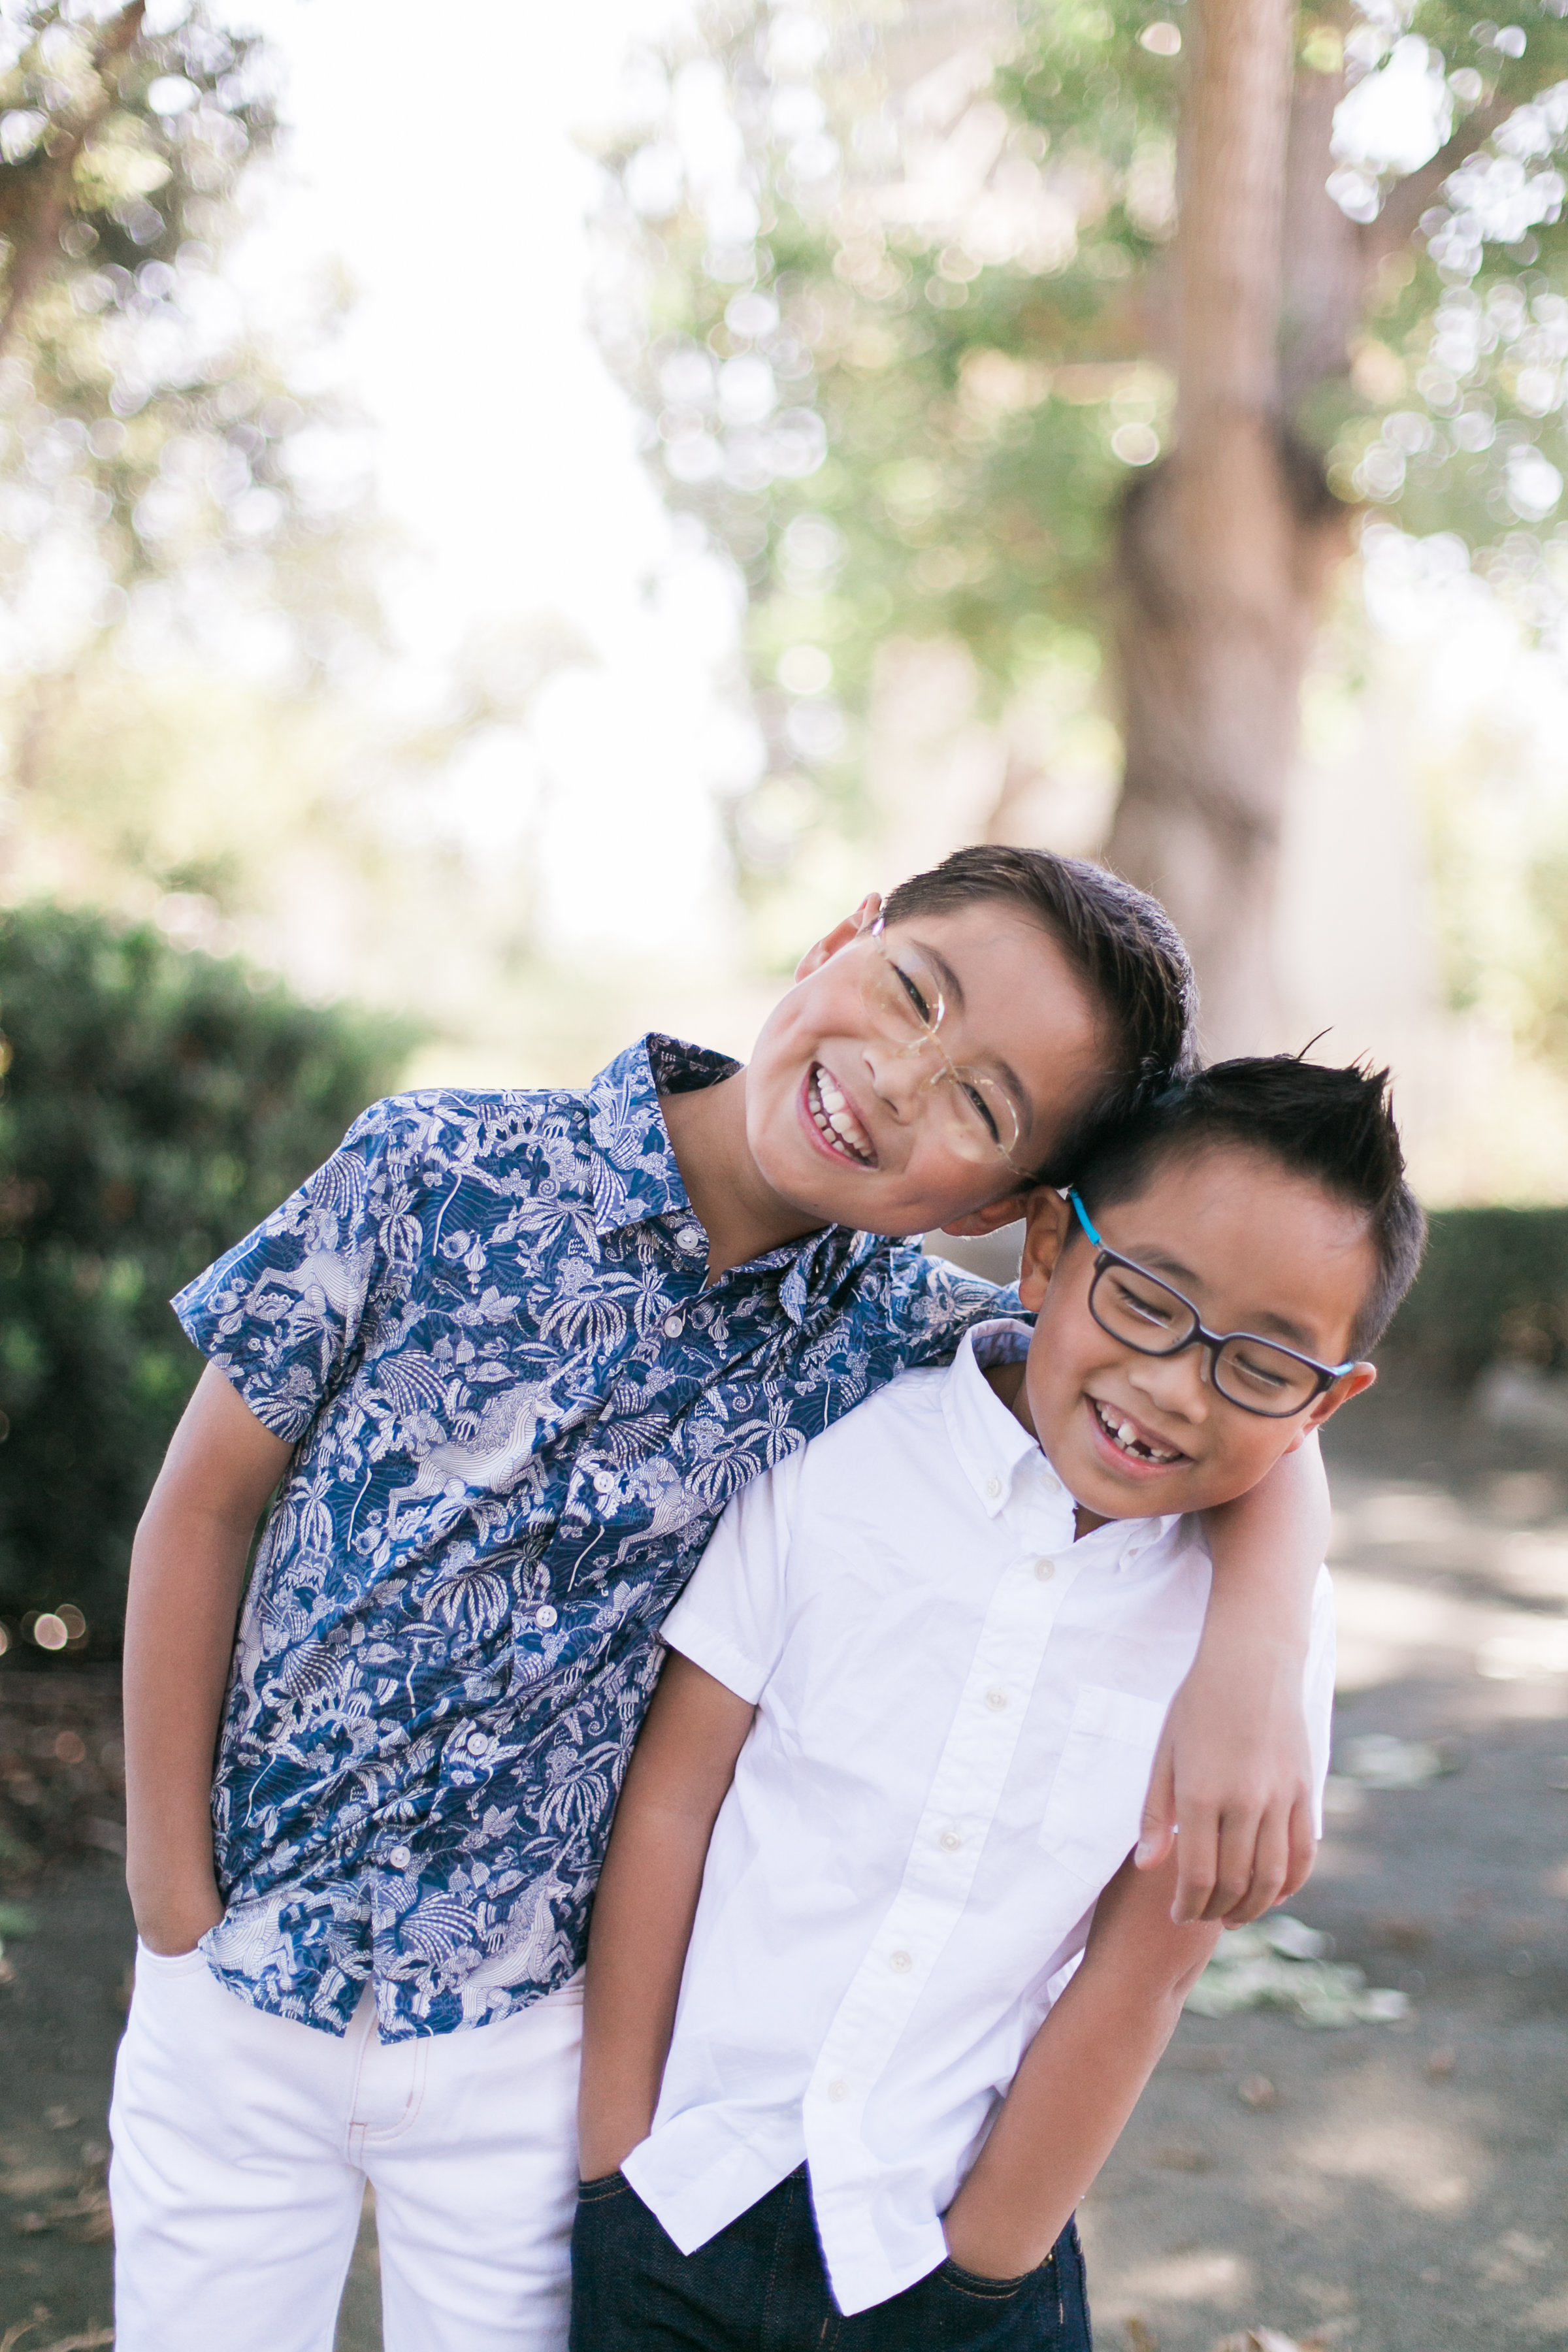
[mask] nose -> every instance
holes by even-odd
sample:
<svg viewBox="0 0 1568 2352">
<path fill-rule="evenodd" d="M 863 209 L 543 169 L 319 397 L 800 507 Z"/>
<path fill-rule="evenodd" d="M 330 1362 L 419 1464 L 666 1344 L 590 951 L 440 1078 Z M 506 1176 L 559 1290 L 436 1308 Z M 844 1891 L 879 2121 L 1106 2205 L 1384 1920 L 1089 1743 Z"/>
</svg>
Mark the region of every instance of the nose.
<svg viewBox="0 0 1568 2352">
<path fill-rule="evenodd" d="M 1208 1351 L 1200 1344 L 1195 1344 L 1163 1359 L 1139 1355 L 1130 1358 L 1127 1375 L 1130 1384 L 1158 1411 L 1198 1425 L 1207 1420 L 1214 1394 L 1210 1375 Z"/>
<path fill-rule="evenodd" d="M 862 1058 L 875 1093 L 895 1118 L 907 1122 L 918 1116 L 921 1096 L 928 1092 L 931 1083 L 931 1053 L 925 1048 L 902 1049 L 873 1043 L 862 1047 Z"/>
</svg>

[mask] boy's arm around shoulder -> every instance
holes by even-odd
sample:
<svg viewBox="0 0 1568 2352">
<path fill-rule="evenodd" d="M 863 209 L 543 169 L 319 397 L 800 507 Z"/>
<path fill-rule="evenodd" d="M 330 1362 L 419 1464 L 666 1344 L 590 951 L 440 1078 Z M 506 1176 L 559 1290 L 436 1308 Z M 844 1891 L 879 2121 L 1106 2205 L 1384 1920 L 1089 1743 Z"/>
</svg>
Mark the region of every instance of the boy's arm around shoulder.
<svg viewBox="0 0 1568 2352">
<path fill-rule="evenodd" d="M 1185 1994 L 1211 1956 L 1219 1930 L 1216 1924 L 1176 1925 L 1171 1916 L 1175 1876 L 1174 1860 L 1142 1872 L 1129 1859 L 1099 1898 L 1084 1958 L 1026 2052 L 984 2146 L 943 2220 L 950 2253 L 960 2266 L 985 2278 L 1015 2278 L 1042 2262 L 1112 2150 L 1178 2021 Z"/>
<path fill-rule="evenodd" d="M 1258 1487 L 1203 1517 L 1213 1561 L 1211 1593 L 1199 1653 L 1170 1710 L 1152 1778 L 1138 1851 L 1139 1864 L 1149 1868 L 1165 1859 L 1179 1823 L 1175 1917 L 1241 1925 L 1290 1896 L 1310 1874 L 1315 1851 L 1313 1766 L 1302 1692 L 1314 1590 L 1329 1540 L 1330 1496 L 1317 1440 L 1312 1434 L 1297 1449 L 1282 1455 Z"/>
<path fill-rule="evenodd" d="M 579 2115 L 579 2160 L 582 2178 L 594 2180 L 616 2171 L 651 2129 L 672 2032 L 676 2007 L 712 1829 L 752 1718 L 754 1706 L 677 1651 L 670 1651 L 628 1768 L 594 1905 L 587 1958 Z"/>
<path fill-rule="evenodd" d="M 261 1511 L 286 1468 L 293 1448 L 260 1423 L 218 1369 L 207 1366 L 180 1423 L 139 1527 L 132 1551 L 123 1647 L 127 1806 L 127 1879 L 140 1937 L 156 1953 L 185 1952 L 222 1916 L 212 1846 L 211 1790 L 218 1724 L 231 1662 L 239 1599 L 252 1536 Z"/>
</svg>

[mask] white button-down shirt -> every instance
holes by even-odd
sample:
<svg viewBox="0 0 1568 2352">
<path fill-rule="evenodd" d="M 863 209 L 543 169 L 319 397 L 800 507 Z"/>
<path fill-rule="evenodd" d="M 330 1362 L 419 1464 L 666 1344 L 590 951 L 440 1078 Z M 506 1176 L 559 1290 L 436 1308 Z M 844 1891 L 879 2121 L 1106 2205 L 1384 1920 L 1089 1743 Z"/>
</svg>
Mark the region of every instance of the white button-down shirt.
<svg viewBox="0 0 1568 2352">
<path fill-rule="evenodd" d="M 1026 2050 L 1083 1951 L 1095 1900 L 1133 1845 L 1166 1707 L 1196 1653 L 1211 1570 L 1197 1522 L 1176 1517 L 1114 1522 L 1075 1542 L 1073 1504 L 1043 1454 L 984 1381 L 983 1364 L 1025 1352 L 1025 1327 L 994 1322 L 970 1334 L 952 1369 L 908 1373 L 735 1497 L 663 1637 L 758 1709 L 711 1842 L 652 2134 L 626 2159 L 626 2178 L 685 2252 L 705 2242 L 805 2160 L 832 2291 L 846 2315 L 874 2305 L 926 2275 L 946 2254 L 940 2218 L 967 2173 Z M 1306 1696 L 1320 1789 L 1327 1766 L 1333 1664 L 1331 1600 L 1326 1573 L 1317 1593 Z"/>
</svg>

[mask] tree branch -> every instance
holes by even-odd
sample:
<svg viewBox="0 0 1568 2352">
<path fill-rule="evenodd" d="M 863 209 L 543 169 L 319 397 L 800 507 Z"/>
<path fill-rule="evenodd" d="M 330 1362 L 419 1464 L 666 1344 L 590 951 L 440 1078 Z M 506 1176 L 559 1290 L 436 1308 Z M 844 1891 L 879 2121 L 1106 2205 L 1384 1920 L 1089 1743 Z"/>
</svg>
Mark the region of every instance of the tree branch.
<svg viewBox="0 0 1568 2352">
<path fill-rule="evenodd" d="M 1415 231 L 1422 215 L 1435 200 L 1447 178 L 1521 102 L 1493 100 L 1473 111 L 1432 160 L 1394 184 L 1376 219 L 1361 226 L 1359 236 L 1364 263 L 1369 271 L 1409 240 Z"/>
</svg>

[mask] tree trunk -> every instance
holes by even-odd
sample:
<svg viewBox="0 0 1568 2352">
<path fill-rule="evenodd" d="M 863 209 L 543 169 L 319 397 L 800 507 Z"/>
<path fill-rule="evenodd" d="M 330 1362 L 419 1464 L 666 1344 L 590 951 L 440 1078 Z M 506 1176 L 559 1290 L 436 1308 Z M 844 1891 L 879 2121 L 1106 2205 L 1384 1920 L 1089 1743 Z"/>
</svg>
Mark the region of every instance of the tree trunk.
<svg viewBox="0 0 1568 2352">
<path fill-rule="evenodd" d="M 59 258 L 59 233 L 68 215 L 75 164 L 92 132 L 111 110 L 116 95 L 116 79 L 127 54 L 141 34 L 147 0 L 132 0 L 110 23 L 94 56 L 96 89 L 79 113 L 58 116 L 45 163 L 11 171 L 0 197 L 0 232 L 11 247 L 10 269 L 0 308 L 0 354 L 5 351 L 31 301 Z"/>
<path fill-rule="evenodd" d="M 1216 1055 L 1275 1044 L 1271 934 L 1280 816 L 1297 739 L 1299 697 L 1331 544 L 1330 502 L 1318 467 L 1282 425 L 1279 352 L 1282 314 L 1283 228 L 1296 13 L 1294 0 L 1196 0 L 1192 16 L 1178 236 L 1177 421 L 1173 455 L 1138 481 L 1125 504 L 1117 551 L 1118 645 L 1127 751 L 1124 787 L 1108 853 L 1112 865 L 1163 898 L 1186 937 L 1201 982 L 1203 1045 Z"/>
</svg>

